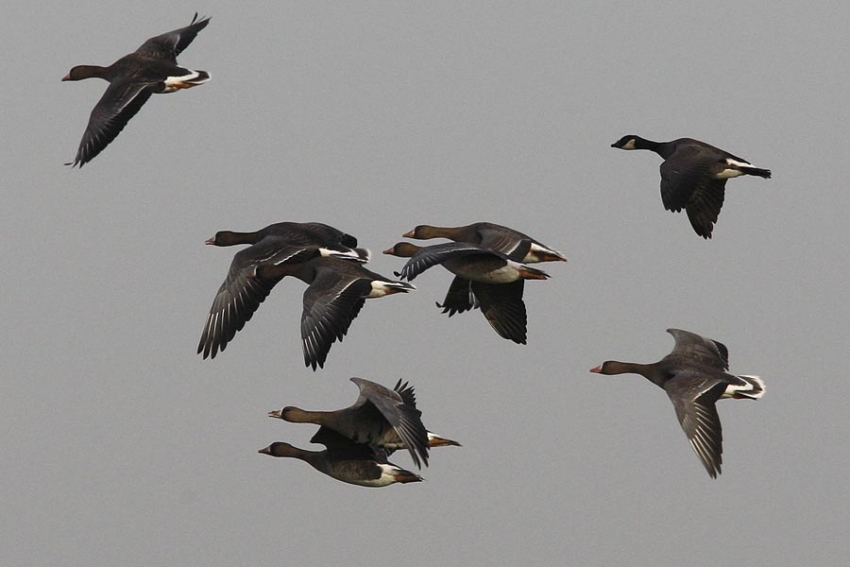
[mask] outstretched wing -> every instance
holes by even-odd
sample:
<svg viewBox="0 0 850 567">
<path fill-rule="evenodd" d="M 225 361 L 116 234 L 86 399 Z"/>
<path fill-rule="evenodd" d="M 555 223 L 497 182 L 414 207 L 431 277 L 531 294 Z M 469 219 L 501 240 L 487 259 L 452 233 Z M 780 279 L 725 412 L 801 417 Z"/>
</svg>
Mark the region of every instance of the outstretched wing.
<svg viewBox="0 0 850 567">
<path fill-rule="evenodd" d="M 526 344 L 527 332 L 527 317 L 526 308 L 523 300 L 524 280 L 520 279 L 514 282 L 505 284 L 491 284 L 476 282 L 472 282 L 472 289 L 480 305 L 481 311 L 493 329 L 502 337 L 513 341 L 519 344 Z"/>
<path fill-rule="evenodd" d="M 677 356 L 725 371 L 729 369 L 728 350 L 725 345 L 717 341 L 703 337 L 695 333 L 678 329 L 666 329 L 675 338 L 675 346 L 670 354 Z"/>
<path fill-rule="evenodd" d="M 711 477 L 715 478 L 721 472 L 722 454 L 722 429 L 715 403 L 725 390 L 725 384 L 713 378 L 701 377 L 695 373 L 683 373 L 667 381 L 664 387 L 674 407 L 679 422 L 687 437 L 690 444 Z"/>
<path fill-rule="evenodd" d="M 91 112 L 89 121 L 79 146 L 74 162 L 67 164 L 81 167 L 95 157 L 113 141 L 131 119 L 149 99 L 153 92 L 149 87 L 151 83 L 134 80 L 123 80 L 110 83 L 100 100 Z"/>
<path fill-rule="evenodd" d="M 167 59 L 176 63 L 176 57 L 191 44 L 199 32 L 208 25 L 210 18 L 203 18 L 198 20 L 197 12 L 190 25 L 154 37 L 147 40 L 137 49 L 137 53 L 141 53 L 150 57 Z"/>
</svg>

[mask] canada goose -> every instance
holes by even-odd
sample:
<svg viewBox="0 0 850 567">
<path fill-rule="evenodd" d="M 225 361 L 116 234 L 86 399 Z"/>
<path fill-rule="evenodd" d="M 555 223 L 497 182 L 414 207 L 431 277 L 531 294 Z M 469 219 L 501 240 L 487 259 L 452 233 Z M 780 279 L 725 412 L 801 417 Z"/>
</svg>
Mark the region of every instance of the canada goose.
<svg viewBox="0 0 850 567">
<path fill-rule="evenodd" d="M 661 180 L 661 195 L 665 209 L 676 212 L 685 209 L 695 232 L 704 238 L 709 239 L 723 203 L 727 179 L 743 175 L 752 175 L 769 179 L 772 171 L 755 167 L 747 161 L 725 151 L 695 139 L 684 138 L 662 143 L 650 141 L 635 135 L 626 135 L 611 146 L 627 150 L 643 149 L 652 150 L 665 160 L 660 166 Z"/>
</svg>

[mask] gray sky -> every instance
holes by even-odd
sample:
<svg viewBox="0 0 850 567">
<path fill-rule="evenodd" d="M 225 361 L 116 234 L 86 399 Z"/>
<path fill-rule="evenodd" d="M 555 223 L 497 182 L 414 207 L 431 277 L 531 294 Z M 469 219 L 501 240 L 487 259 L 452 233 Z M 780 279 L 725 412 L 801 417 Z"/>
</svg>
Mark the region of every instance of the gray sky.
<svg viewBox="0 0 850 567">
<path fill-rule="evenodd" d="M 0 27 L 5 83 L 0 141 L 4 161 L 2 342 L 5 380 L 0 406 L 4 458 L 0 463 L 0 563 L 7 565 L 245 565 L 385 562 L 402 565 L 837 565 L 850 554 L 848 382 L 844 374 L 848 343 L 847 147 L 847 4 L 719 1 L 710 3 L 479 2 L 143 2 L 118 9 L 107 3 L 20 3 L 5 8 Z M 527 284 L 528 346 L 499 339 L 478 312 L 447 318 L 437 311 L 452 276 L 436 268 L 417 279 L 418 293 L 368 302 L 321 372 L 304 368 L 299 340 L 302 283 L 285 281 L 218 359 L 204 361 L 194 353 L 207 310 L 235 251 L 202 245 L 217 229 L 252 230 L 283 220 L 326 222 L 353 234 L 376 254 L 369 268 L 389 276 L 403 261 L 379 254 L 417 224 L 458 225 L 485 219 L 515 227 L 566 253 L 569 263 L 545 266 L 552 280 Z M 425 483 L 373 490 L 338 483 L 297 461 L 267 458 L 256 451 L 278 439 L 309 449 L 313 428 L 268 419 L 265 412 L 290 404 L 313 409 L 343 408 L 357 396 L 351 375 L 391 385 L 400 377 L 414 383 L 426 426 L 465 445 L 433 451 Z M 664 393 L 639 376 L 600 377 L 587 371 L 607 358 L 652 363 L 671 350 L 668 326 L 691 330 L 727 344 L 733 373 L 760 374 L 768 387 L 764 400 L 720 402 L 724 436 L 724 474 L 712 482 L 691 450 Z M 81 170 L 67 168 L 105 82 L 60 83 L 73 64 L 109 64 L 152 36 L 188 24 L 195 10 L 213 19 L 179 61 L 213 76 L 203 87 L 151 99 L 109 148 Z M 614 150 L 608 145 L 629 132 L 659 141 L 694 136 L 773 170 L 773 179 L 732 179 L 712 241 L 696 237 L 684 216 L 664 211 L 659 194 L 658 155 Z M 401 452 L 392 460 L 412 467 Z"/>
</svg>

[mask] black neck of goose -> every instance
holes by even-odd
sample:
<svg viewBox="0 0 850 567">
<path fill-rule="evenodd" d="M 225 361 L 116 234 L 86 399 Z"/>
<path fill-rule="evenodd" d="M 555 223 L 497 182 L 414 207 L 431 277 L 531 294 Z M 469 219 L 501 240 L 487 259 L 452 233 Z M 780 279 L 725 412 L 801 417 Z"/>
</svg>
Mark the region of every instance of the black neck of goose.
<svg viewBox="0 0 850 567">
<path fill-rule="evenodd" d="M 255 244 L 259 239 L 257 232 L 247 232 L 221 231 L 215 236 L 215 244 L 218 246 L 227 246 L 251 244 Z"/>
<path fill-rule="evenodd" d="M 637 149 L 641 149 L 650 150 L 656 153 L 666 160 L 672 154 L 674 149 L 668 142 L 657 142 L 641 138 L 636 136 L 635 139 L 635 143 L 634 147 Z"/>
<path fill-rule="evenodd" d="M 69 74 L 70 80 L 80 80 L 90 78 L 98 78 L 107 79 L 109 69 L 105 67 L 94 65 L 80 65 L 74 67 Z"/>
<path fill-rule="evenodd" d="M 292 458 L 300 459 L 312 464 L 321 453 L 304 450 L 286 443 L 276 442 L 263 451 L 270 455 L 275 457 Z"/>
<path fill-rule="evenodd" d="M 632 373 L 640 375 L 662 388 L 669 377 L 663 370 L 658 363 L 647 364 L 613 361 L 608 361 L 603 364 L 602 373 L 612 375 Z"/>
</svg>

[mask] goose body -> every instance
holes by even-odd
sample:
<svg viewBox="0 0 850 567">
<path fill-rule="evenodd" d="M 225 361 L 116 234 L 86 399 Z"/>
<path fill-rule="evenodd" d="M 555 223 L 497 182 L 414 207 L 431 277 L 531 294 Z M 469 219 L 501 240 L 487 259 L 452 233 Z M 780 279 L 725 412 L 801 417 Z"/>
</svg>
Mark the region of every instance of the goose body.
<svg viewBox="0 0 850 567">
<path fill-rule="evenodd" d="M 760 399 L 766 390 L 763 381 L 757 376 L 728 374 L 728 349 L 721 343 L 690 332 L 677 329 L 667 329 L 676 341 L 672 352 L 654 364 L 642 364 L 613 361 L 607 361 L 591 370 L 591 372 L 609 375 L 632 373 L 640 374 L 666 391 L 673 405 L 678 419 L 693 449 L 711 477 L 715 478 L 721 472 L 722 454 L 722 430 L 715 404 L 717 400 L 724 398 L 745 399 Z"/>
<path fill-rule="evenodd" d="M 332 430 L 352 441 L 368 445 L 378 450 L 406 448 L 417 466 L 428 463 L 429 437 L 421 419 L 421 411 L 416 408 L 414 389 L 406 383 L 402 384 L 400 379 L 392 390 L 370 380 L 354 377 L 350 379 L 359 387 L 359 396 L 352 406 L 338 410 L 330 411 L 310 411 L 291 406 L 285 407 L 281 410 L 270 412 L 268 416 L 296 423 L 313 423 Z"/>
<path fill-rule="evenodd" d="M 533 263 L 549 261 L 566 261 L 566 257 L 561 253 L 523 233 L 502 225 L 486 222 L 479 222 L 459 227 L 439 227 L 428 225 L 420 225 L 404 234 L 404 238 L 423 239 L 444 238 L 458 242 L 476 244 L 483 248 L 497 251 L 504 254 L 513 261 L 525 263 Z"/>
<path fill-rule="evenodd" d="M 320 257 L 335 257 L 364 263 L 369 257 L 368 250 L 357 248 L 357 238 L 322 223 L 280 222 L 253 232 L 221 231 L 204 243 L 216 246 L 251 245 L 234 255 L 227 275 L 216 294 L 203 329 L 197 352 L 205 357 L 214 358 L 219 350 L 224 351 L 227 345 L 252 317 L 279 279 L 267 279 L 255 277 L 258 266 L 303 262 Z"/>
<path fill-rule="evenodd" d="M 102 78 L 110 83 L 102 97 L 92 111 L 74 161 L 65 165 L 84 166 L 108 146 L 153 94 L 168 93 L 201 85 L 211 78 L 206 71 L 195 71 L 178 65 L 176 58 L 210 22 L 209 17 L 198 20 L 197 12 L 190 25 L 149 39 L 134 52 L 121 58 L 108 67 L 81 65 L 72 68 L 62 81 L 75 81 L 90 78 Z"/>
<path fill-rule="evenodd" d="M 455 275 L 443 304 L 436 304 L 449 316 L 479 307 L 492 328 L 501 336 L 519 344 L 527 344 L 527 318 L 526 309 L 523 299 L 524 279 L 547 279 L 549 275 L 542 271 L 511 260 L 503 253 L 466 242 L 455 242 L 422 247 L 403 241 L 384 251 L 385 254 L 410 258 L 400 273 L 400 277 L 411 280 L 431 266 L 442 265 Z"/>
<path fill-rule="evenodd" d="M 627 150 L 645 149 L 653 151 L 665 160 L 660 167 L 662 201 L 666 210 L 677 212 L 685 210 L 695 232 L 706 239 L 710 238 L 724 201 L 726 180 L 743 175 L 750 175 L 765 178 L 771 178 L 771 171 L 753 166 L 750 162 L 709 144 L 690 138 L 683 138 L 667 142 L 656 142 L 633 135 L 626 135 L 611 146 Z"/>
<path fill-rule="evenodd" d="M 338 433 L 326 428 L 320 428 L 320 432 L 314 438 L 314 442 L 326 445 L 325 451 L 307 451 L 282 442 L 273 443 L 258 452 L 269 456 L 295 458 L 305 461 L 318 471 L 342 482 L 367 487 L 378 488 L 397 483 L 419 482 L 423 480 L 419 475 L 388 462 L 385 455 L 367 445 L 354 442 Z"/>
</svg>

